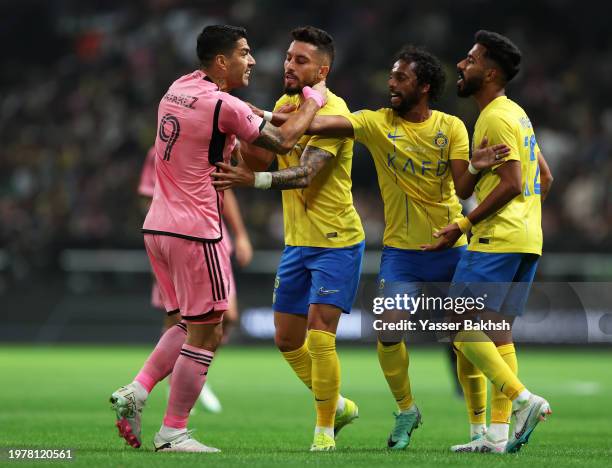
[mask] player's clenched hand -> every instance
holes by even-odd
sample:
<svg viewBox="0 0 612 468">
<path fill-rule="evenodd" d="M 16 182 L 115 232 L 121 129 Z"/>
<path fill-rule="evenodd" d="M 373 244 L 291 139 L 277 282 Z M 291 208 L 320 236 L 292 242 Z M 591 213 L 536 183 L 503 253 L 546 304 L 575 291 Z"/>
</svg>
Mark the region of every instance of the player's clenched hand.
<svg viewBox="0 0 612 468">
<path fill-rule="evenodd" d="M 236 259 L 238 263 L 241 267 L 244 267 L 250 263 L 252 259 L 253 255 L 253 248 L 247 235 L 236 237 L 234 242 L 235 244 L 235 251 Z"/>
<path fill-rule="evenodd" d="M 485 136 L 481 142 L 480 146 L 473 151 L 471 162 L 473 167 L 478 170 L 482 170 L 501 164 L 506 161 L 505 159 L 510 153 L 510 148 L 504 144 L 500 144 L 488 146 L 488 138 Z"/>
<path fill-rule="evenodd" d="M 212 183 L 216 190 L 223 191 L 233 187 L 252 187 L 254 184 L 254 173 L 246 164 L 242 158 L 240 158 L 236 166 L 224 163 L 217 163 L 216 165 L 222 172 L 215 172 L 211 174 L 214 179 Z"/>
<path fill-rule="evenodd" d="M 322 80 L 311 87 L 312 90 L 317 92 L 321 96 L 323 101 L 319 107 L 323 107 L 327 101 L 327 88 L 324 80 Z"/>
<path fill-rule="evenodd" d="M 436 239 L 440 239 L 436 243 L 432 244 L 425 244 L 420 246 L 423 251 L 436 251 L 445 249 L 453 247 L 459 238 L 461 237 L 462 233 L 457 223 L 453 223 L 432 234 Z"/>
</svg>

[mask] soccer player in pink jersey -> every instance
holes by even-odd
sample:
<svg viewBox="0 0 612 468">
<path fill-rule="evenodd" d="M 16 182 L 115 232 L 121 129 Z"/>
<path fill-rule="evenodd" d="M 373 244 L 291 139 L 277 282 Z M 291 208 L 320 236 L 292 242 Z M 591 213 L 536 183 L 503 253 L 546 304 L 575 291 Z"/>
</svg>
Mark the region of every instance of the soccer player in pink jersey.
<svg viewBox="0 0 612 468">
<path fill-rule="evenodd" d="M 224 232 L 227 232 L 225 221 L 230 227 L 234 239 L 234 243 L 229 235 L 224 236 L 221 242 L 221 248 L 226 249 L 228 256 L 235 252 L 236 260 L 240 267 L 244 267 L 250 263 L 253 252 L 251 242 L 243 221 L 237 199 L 232 190 L 225 191 L 223 219 L 224 223 L 222 227 Z M 148 211 L 153 197 L 155 185 L 155 146 L 152 146 L 147 153 L 141 172 L 138 188 L 138 193 L 141 197 L 141 203 L 145 216 Z M 231 331 L 239 317 L 237 296 L 235 287 L 230 290 L 228 301 L 228 307 L 223 319 L 223 343 L 227 343 Z M 223 409 L 220 402 L 207 382 L 200 394 L 199 399 L 204 408 L 214 413 L 219 413 Z M 166 312 L 157 281 L 153 278 L 151 296 L 151 305 L 155 308 Z M 177 310 L 164 313 L 162 333 L 180 322 L 180 315 Z M 235 284 L 232 268 L 229 272 L 229 284 Z"/>
<path fill-rule="evenodd" d="M 213 188 L 211 174 L 218 170 L 215 163 L 228 162 L 237 139 L 280 153 L 288 153 L 308 127 L 318 109 L 325 104 L 327 91 L 324 82 L 302 90 L 306 102 L 282 127 L 275 127 L 254 114 L 244 102 L 227 93 L 231 90 L 248 85 L 251 69 L 255 65 L 244 28 L 223 25 L 205 27 L 197 39 L 197 52 L 201 65 L 199 69 L 176 80 L 161 99 L 158 112 L 158 131 L 155 145 L 156 157 L 156 184 L 152 202 L 143 227 L 147 252 L 167 311 L 179 310 L 182 321 L 164 334 L 132 383 L 118 389 L 111 397 L 120 435 L 134 448 L 141 446 L 141 413 L 149 394 L 157 383 L 172 373 L 169 399 L 162 426 L 154 438 L 155 451 L 200 452 L 216 452 L 220 450 L 195 441 L 187 429 L 189 414 L 205 382 L 207 374 L 222 336 L 222 318 L 228 307 L 228 298 L 231 286 L 229 280 L 229 254 L 219 246 L 224 234 L 221 218 L 224 196 Z"/>
</svg>

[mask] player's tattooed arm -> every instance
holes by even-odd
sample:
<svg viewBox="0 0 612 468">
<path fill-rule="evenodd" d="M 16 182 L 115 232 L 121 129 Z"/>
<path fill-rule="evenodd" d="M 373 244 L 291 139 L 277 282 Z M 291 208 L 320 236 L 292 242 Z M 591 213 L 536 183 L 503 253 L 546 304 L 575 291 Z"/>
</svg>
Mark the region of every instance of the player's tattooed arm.
<svg viewBox="0 0 612 468">
<path fill-rule="evenodd" d="M 223 163 L 216 163 L 220 170 L 210 175 L 214 178 L 212 183 L 216 189 L 222 191 L 234 187 L 245 187 L 268 188 L 282 190 L 308 187 L 312 180 L 328 161 L 334 157 L 332 153 L 308 145 L 300 157 L 300 165 L 287 168 L 273 172 L 253 172 L 244 161 L 238 152 L 236 153 L 238 164 L 234 166 Z M 257 176 L 267 175 L 268 181 L 265 186 L 257 186 Z"/>
<path fill-rule="evenodd" d="M 283 139 L 279 127 L 276 127 L 270 123 L 266 122 L 259 135 L 251 144 L 270 151 L 284 154 L 287 152 L 283 146 Z"/>
<path fill-rule="evenodd" d="M 313 179 L 325 165 L 330 160 L 334 157 L 333 154 L 325 150 L 311 146 L 307 146 L 302 154 L 300 161 L 300 166 L 296 166 L 287 168 L 277 171 L 271 173 L 272 179 L 271 188 L 281 190 L 308 187 Z"/>
</svg>

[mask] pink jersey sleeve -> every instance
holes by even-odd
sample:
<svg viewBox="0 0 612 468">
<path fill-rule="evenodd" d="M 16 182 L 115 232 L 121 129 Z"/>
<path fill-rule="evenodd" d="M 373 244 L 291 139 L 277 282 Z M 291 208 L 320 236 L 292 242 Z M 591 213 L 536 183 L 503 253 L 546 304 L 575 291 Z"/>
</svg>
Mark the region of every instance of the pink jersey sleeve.
<svg viewBox="0 0 612 468">
<path fill-rule="evenodd" d="M 148 152 L 142 168 L 138 189 L 138 193 L 143 196 L 150 197 L 152 198 L 153 196 L 155 184 L 155 148 L 154 146 L 150 148 Z"/>
<path fill-rule="evenodd" d="M 230 95 L 229 98 L 223 100 L 219 116 L 219 129 L 226 134 L 235 134 L 241 139 L 249 143 L 256 139 L 265 122 L 262 118 L 254 114 L 248 106 L 242 101 Z"/>
</svg>

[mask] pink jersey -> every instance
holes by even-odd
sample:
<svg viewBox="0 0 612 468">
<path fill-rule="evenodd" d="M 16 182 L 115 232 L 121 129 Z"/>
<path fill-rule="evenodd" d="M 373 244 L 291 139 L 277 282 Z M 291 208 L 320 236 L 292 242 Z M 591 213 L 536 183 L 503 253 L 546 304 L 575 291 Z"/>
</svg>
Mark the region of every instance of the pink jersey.
<svg viewBox="0 0 612 468">
<path fill-rule="evenodd" d="M 228 162 L 237 137 L 251 143 L 258 135 L 265 122 L 253 113 L 243 101 L 220 90 L 203 72 L 198 70 L 176 80 L 161 100 L 158 112 L 158 132 L 155 144 L 156 158 L 155 170 L 156 184 L 152 202 L 142 230 L 146 233 L 162 234 L 202 241 L 217 241 L 223 238 L 221 215 L 223 208 L 223 196 L 213 188 L 211 174 L 217 170 L 215 162 Z"/>
<path fill-rule="evenodd" d="M 155 184 L 155 146 L 152 146 L 147 153 L 145 161 L 142 168 L 141 173 L 140 180 L 138 188 L 138 193 L 143 196 L 151 198 L 153 197 L 154 190 Z"/>
</svg>

